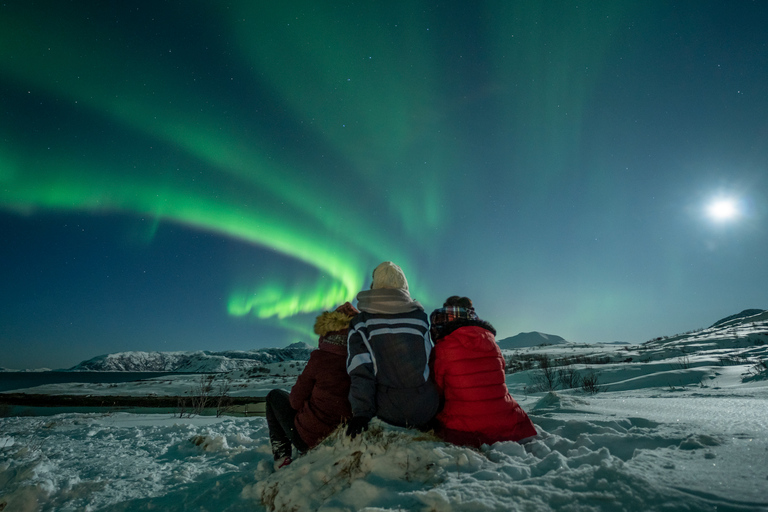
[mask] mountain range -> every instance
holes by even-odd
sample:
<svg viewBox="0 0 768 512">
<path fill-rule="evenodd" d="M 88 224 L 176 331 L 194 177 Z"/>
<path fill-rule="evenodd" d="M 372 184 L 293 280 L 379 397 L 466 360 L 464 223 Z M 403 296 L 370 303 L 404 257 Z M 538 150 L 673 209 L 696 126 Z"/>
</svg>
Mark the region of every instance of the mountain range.
<svg viewBox="0 0 768 512">
<path fill-rule="evenodd" d="M 137 351 L 123 352 L 101 355 L 82 362 L 67 371 L 87 371 L 173 372 L 190 373 L 216 373 L 250 369 L 272 363 L 297 360 L 306 361 L 314 347 L 302 342 L 298 342 L 283 348 L 270 348 L 246 351 L 193 351 L 163 352 L 155 351 L 149 352 Z"/>
<path fill-rule="evenodd" d="M 164 352 L 154 351 L 148 352 L 138 351 L 124 352 L 102 355 L 86 360 L 71 368 L 67 371 L 107 371 L 205 373 L 215 373 L 239 370 L 248 370 L 274 363 L 289 361 L 306 361 L 314 347 L 302 342 L 298 342 L 282 348 L 269 348 L 246 351 L 196 351 Z M 503 349 L 515 349 L 548 345 L 559 345 L 571 343 L 560 336 L 533 331 L 498 340 L 499 347 Z M 737 314 L 726 317 L 716 322 L 706 331 L 716 328 L 723 328 L 748 321 L 761 320 L 768 310 L 756 309 L 747 309 Z"/>
</svg>

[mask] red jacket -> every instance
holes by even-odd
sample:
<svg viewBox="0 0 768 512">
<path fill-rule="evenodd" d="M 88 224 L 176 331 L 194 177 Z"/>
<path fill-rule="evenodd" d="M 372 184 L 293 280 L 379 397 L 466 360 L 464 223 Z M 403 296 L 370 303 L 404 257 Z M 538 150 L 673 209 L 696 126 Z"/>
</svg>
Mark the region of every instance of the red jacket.
<svg viewBox="0 0 768 512">
<path fill-rule="evenodd" d="M 342 423 L 352 416 L 351 408 L 348 397 L 350 389 L 350 379 L 346 369 L 347 348 L 346 339 L 350 317 L 337 309 L 333 312 L 325 312 L 318 317 L 315 326 L 315 332 L 320 335 L 318 349 L 311 352 L 309 360 L 290 392 L 289 399 L 291 407 L 297 411 L 294 422 L 298 432 L 309 448 L 314 447 Z"/>
<path fill-rule="evenodd" d="M 527 415 L 509 393 L 505 381 L 505 362 L 492 332 L 480 326 L 472 325 L 458 328 L 435 343 L 434 373 L 436 382 L 445 400 L 445 405 L 436 418 L 440 425 L 438 435 L 451 442 L 478 446 L 483 443 L 490 444 L 499 441 L 517 441 L 538 434 Z"/>
</svg>

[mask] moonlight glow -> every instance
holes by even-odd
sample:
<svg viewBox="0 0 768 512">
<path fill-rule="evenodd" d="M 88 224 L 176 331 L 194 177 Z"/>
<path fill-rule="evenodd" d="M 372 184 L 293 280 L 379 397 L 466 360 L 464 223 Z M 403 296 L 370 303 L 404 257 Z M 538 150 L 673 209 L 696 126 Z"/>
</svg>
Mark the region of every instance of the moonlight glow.
<svg viewBox="0 0 768 512">
<path fill-rule="evenodd" d="M 716 221 L 723 222 L 732 220 L 739 216 L 739 209 L 736 200 L 732 198 L 721 198 L 713 201 L 708 207 L 707 212 L 710 218 Z"/>
</svg>

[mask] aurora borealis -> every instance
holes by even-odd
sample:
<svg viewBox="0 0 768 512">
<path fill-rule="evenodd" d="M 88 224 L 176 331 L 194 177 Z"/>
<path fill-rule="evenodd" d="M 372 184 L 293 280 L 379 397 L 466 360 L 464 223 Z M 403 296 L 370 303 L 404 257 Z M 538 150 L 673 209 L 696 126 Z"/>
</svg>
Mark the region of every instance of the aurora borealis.
<svg viewBox="0 0 768 512">
<path fill-rule="evenodd" d="M 639 341 L 704 326 L 744 308 L 766 307 L 766 197 L 768 158 L 768 5 L 758 2 L 524 2 L 287 2 L 7 2 L 0 5 L 0 297 L 0 367 L 67 367 L 99 354 L 127 350 L 238 350 L 316 341 L 311 329 L 315 314 L 356 296 L 379 261 L 393 260 L 405 269 L 413 296 L 431 310 L 452 294 L 469 295 L 502 337 L 536 329 L 580 342 Z M 728 221 L 712 222 L 707 203 L 726 198 L 740 211 Z"/>
</svg>

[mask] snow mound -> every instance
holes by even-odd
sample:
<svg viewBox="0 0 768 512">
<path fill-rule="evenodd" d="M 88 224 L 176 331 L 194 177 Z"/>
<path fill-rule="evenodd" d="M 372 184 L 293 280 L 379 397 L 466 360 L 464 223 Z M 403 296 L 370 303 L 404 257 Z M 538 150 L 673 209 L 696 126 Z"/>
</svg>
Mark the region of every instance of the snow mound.
<svg viewBox="0 0 768 512">
<path fill-rule="evenodd" d="M 673 460 L 681 450 L 692 453 L 718 447 L 723 441 L 708 435 L 669 435 L 658 432 L 659 424 L 636 418 L 616 421 L 597 421 L 547 420 L 548 431 L 539 428 L 541 434 L 524 444 L 511 442 L 497 443 L 478 450 L 446 444 L 428 434 L 389 426 L 374 420 L 369 431 L 351 441 L 338 431 L 320 445 L 288 466 L 274 473 L 264 464 L 254 475 L 256 482 L 243 488 L 241 496 L 271 511 L 318 510 L 329 511 L 374 510 L 500 511 L 505 510 L 654 510 L 664 508 L 679 510 L 703 510 L 714 505 L 709 499 L 696 497 L 664 485 L 635 466 L 634 459 L 651 452 Z M 699 460 L 711 460 L 717 457 L 709 452 Z M 669 461 L 667 471 L 674 472 L 674 464 Z"/>
<path fill-rule="evenodd" d="M 439 482 L 440 462 L 444 460 L 447 452 L 458 448 L 448 447 L 432 436 L 415 431 L 386 426 L 374 419 L 368 432 L 352 440 L 344 435 L 343 428 L 339 429 L 316 448 L 287 467 L 244 489 L 243 496 L 261 502 L 270 510 L 316 510 L 321 506 L 332 511 L 336 507 L 343 509 L 359 509 L 373 503 L 393 503 L 402 501 L 403 482 L 408 490 L 415 490 L 426 484 L 435 484 Z M 406 497 L 406 502 L 416 503 Z"/>
</svg>

